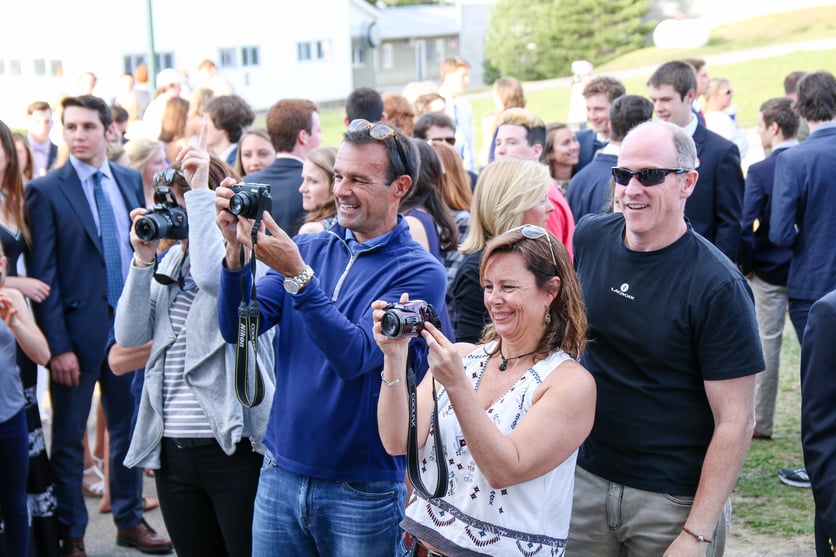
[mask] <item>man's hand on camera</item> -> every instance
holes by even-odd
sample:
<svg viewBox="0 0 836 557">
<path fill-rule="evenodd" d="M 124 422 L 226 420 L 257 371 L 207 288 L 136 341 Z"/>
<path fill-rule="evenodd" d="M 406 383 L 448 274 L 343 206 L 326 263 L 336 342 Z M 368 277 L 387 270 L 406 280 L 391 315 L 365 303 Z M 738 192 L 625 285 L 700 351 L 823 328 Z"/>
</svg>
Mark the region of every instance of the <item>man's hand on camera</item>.
<svg viewBox="0 0 836 557">
<path fill-rule="evenodd" d="M 268 266 L 286 277 L 297 276 L 305 270 L 305 263 L 295 243 L 273 219 L 268 210 L 263 212 L 262 224 L 257 237 L 256 256 L 258 260 L 263 262 Z M 251 247 L 253 220 L 240 219 L 238 225 L 238 240 L 246 246 Z M 266 235 L 265 230 L 270 232 L 270 236 Z"/>
<path fill-rule="evenodd" d="M 220 186 L 215 190 L 216 196 L 215 201 L 216 215 L 216 222 L 224 237 L 226 244 L 226 267 L 230 270 L 237 270 L 241 268 L 240 257 L 240 250 L 242 245 L 237 236 L 238 222 L 239 218 L 228 211 L 229 203 L 230 198 L 233 196 L 233 191 L 229 188 L 237 182 L 233 178 L 227 177 L 222 181 Z M 249 249 L 245 249 L 245 262 L 249 260 Z"/>
</svg>

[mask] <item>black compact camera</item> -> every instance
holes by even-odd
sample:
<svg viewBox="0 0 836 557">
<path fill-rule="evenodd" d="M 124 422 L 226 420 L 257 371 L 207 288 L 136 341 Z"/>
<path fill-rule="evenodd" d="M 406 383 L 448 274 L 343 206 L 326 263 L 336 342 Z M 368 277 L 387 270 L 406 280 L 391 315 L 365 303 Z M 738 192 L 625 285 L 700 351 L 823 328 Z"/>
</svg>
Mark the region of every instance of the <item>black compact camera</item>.
<svg viewBox="0 0 836 557">
<path fill-rule="evenodd" d="M 188 237 L 188 221 L 185 209 L 178 205 L 176 198 L 170 188 L 166 186 L 158 186 L 155 191 L 154 200 L 157 205 L 136 222 L 135 229 L 137 236 L 144 241 L 150 241 L 160 239 L 184 239 Z"/>
<path fill-rule="evenodd" d="M 231 189 L 234 193 L 229 202 L 229 211 L 233 214 L 240 217 L 254 219 L 261 216 L 264 211 L 272 212 L 272 201 L 269 184 L 253 184 L 242 183 L 231 186 Z"/>
<path fill-rule="evenodd" d="M 431 322 L 436 328 L 441 328 L 441 322 L 433 306 L 422 300 L 415 300 L 405 303 L 392 303 L 387 305 L 381 321 L 381 328 L 384 335 L 391 338 L 408 337 L 418 337 L 423 330 L 425 322 Z"/>
</svg>

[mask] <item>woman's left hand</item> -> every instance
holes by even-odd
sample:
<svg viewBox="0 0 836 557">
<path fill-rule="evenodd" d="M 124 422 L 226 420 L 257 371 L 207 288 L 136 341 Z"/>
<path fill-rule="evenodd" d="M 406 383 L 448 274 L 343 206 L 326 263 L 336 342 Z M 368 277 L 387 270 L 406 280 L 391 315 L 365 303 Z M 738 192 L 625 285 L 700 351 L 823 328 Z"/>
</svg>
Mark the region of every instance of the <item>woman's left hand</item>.
<svg viewBox="0 0 836 557">
<path fill-rule="evenodd" d="M 426 341 L 429 349 L 428 360 L 430 370 L 435 378 L 448 390 L 462 382 L 471 388 L 464 373 L 464 369 L 461 356 L 453 343 L 448 340 L 438 328 L 431 323 L 425 321 L 422 336 Z"/>
<path fill-rule="evenodd" d="M 181 169 L 187 182 L 193 190 L 201 189 L 205 190 L 209 189 L 209 168 L 210 158 L 207 149 L 207 128 L 205 123 L 201 128 L 197 148 L 189 148 L 181 150 L 175 159 L 181 163 Z"/>
</svg>

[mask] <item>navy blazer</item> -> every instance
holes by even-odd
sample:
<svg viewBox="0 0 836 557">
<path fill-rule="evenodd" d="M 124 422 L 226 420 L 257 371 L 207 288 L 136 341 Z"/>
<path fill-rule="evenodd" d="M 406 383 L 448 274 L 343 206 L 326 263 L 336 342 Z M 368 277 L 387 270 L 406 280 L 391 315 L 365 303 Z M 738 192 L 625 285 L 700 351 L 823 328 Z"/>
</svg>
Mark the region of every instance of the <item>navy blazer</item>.
<svg viewBox="0 0 836 557">
<path fill-rule="evenodd" d="M 100 369 L 105 357 L 105 347 L 111 323 L 107 294 L 105 263 L 101 243 L 90 208 L 75 170 L 69 161 L 40 179 L 33 180 L 27 185 L 26 192 L 31 224 L 32 246 L 28 264 L 28 274 L 50 285 L 51 293 L 44 301 L 32 305 L 37 322 L 47 338 L 52 356 L 67 352 L 74 352 L 78 358 L 81 370 Z M 110 163 L 111 170 L 123 196 L 128 211 L 144 205 L 141 177 L 138 171 Z"/>
<path fill-rule="evenodd" d="M 816 300 L 836 288 L 836 246 L 836 188 L 834 184 L 836 173 L 836 127 L 816 129 L 804 142 L 779 154 L 776 163 L 771 221 L 770 238 L 776 245 L 794 248 L 787 283 L 788 298 L 811 301 Z"/>
<path fill-rule="evenodd" d="M 295 158 L 279 157 L 271 165 L 257 172 L 248 175 L 243 179 L 247 183 L 259 183 L 271 185 L 272 208 L 271 215 L 278 225 L 291 237 L 297 234 L 300 227 L 304 220 L 305 211 L 302 205 L 302 197 L 298 190 L 301 185 L 302 180 L 301 176 L 303 163 Z"/>
<path fill-rule="evenodd" d="M 810 478 L 815 502 L 815 531 L 817 555 L 832 557 L 827 541 L 828 537 L 836 540 L 836 407 L 833 402 L 836 398 L 836 345 L 833 341 L 836 328 L 836 289 L 814 303 L 811 308 L 803 338 L 801 357 L 801 390 L 802 394 L 801 417 L 802 441 L 805 466 Z"/>
<path fill-rule="evenodd" d="M 578 162 L 573 171 L 573 175 L 592 161 L 597 151 L 606 146 L 609 142 L 602 142 L 597 138 L 597 134 L 591 129 L 584 129 L 576 132 L 575 135 L 580 145 Z"/>
<path fill-rule="evenodd" d="M 769 238 L 773 184 L 777 155 L 788 148 L 784 147 L 772 152 L 766 159 L 750 166 L 746 175 L 742 218 L 741 222 L 742 232 L 738 260 L 742 271 L 745 275 L 753 271 L 762 279 L 774 285 L 786 286 L 789 266 L 792 255 L 792 250 L 774 245 Z M 756 218 L 759 223 L 757 231 L 753 230 L 753 225 Z"/>
<path fill-rule="evenodd" d="M 697 148 L 699 178 L 693 193 L 686 202 L 685 213 L 695 231 L 710 241 L 733 261 L 736 261 L 741 235 L 741 222 L 744 186 L 744 180 L 741 168 L 739 151 L 736 145 L 699 124 L 692 136 Z"/>
<path fill-rule="evenodd" d="M 573 214 L 575 222 L 579 222 L 582 217 L 589 213 L 607 213 L 612 198 L 611 183 L 612 177 L 611 168 L 617 165 L 617 156 L 613 154 L 603 154 L 599 153 L 589 164 L 571 178 L 568 188 L 566 197 Z"/>
</svg>

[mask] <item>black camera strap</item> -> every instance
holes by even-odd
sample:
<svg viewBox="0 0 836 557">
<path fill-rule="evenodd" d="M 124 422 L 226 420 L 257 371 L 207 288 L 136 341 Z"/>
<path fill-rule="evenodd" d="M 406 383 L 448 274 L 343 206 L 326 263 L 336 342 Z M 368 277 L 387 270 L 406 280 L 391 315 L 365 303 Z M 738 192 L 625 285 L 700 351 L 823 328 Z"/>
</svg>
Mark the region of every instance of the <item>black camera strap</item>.
<svg viewBox="0 0 836 557">
<path fill-rule="evenodd" d="M 250 284 L 251 294 L 249 303 L 244 302 L 247 286 L 244 272 L 241 277 L 241 292 L 242 300 L 238 308 L 238 336 L 236 350 L 235 373 L 235 383 L 236 395 L 240 403 L 247 408 L 251 408 L 259 404 L 263 401 L 265 390 L 263 379 L 258 365 L 258 335 L 260 320 L 260 311 L 257 303 L 256 280 L 256 250 L 257 236 L 261 221 L 261 212 L 259 211 L 252 228 L 252 242 L 253 250 L 251 260 L 251 277 Z M 249 369 L 255 369 L 254 390 L 251 397 L 249 390 Z M 240 265 L 243 269 L 245 258 L 244 248 L 242 245 L 240 253 Z M 253 347 L 252 352 L 248 351 L 249 346 Z"/>
<path fill-rule="evenodd" d="M 437 498 L 446 495 L 448 484 L 448 470 L 440 434 L 436 385 L 433 377 L 432 381 L 433 409 L 432 420 L 435 456 L 437 471 L 437 482 L 434 490 L 431 494 L 422 481 L 420 457 L 418 445 L 417 422 L 417 380 L 411 350 L 407 363 L 407 390 L 409 414 L 409 424 L 407 442 L 407 475 L 415 490 L 427 499 Z"/>
</svg>

